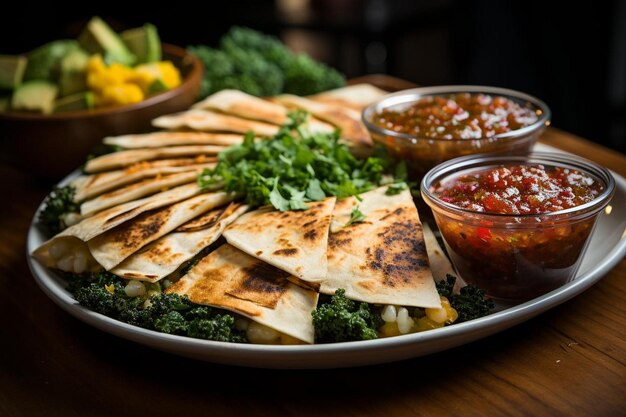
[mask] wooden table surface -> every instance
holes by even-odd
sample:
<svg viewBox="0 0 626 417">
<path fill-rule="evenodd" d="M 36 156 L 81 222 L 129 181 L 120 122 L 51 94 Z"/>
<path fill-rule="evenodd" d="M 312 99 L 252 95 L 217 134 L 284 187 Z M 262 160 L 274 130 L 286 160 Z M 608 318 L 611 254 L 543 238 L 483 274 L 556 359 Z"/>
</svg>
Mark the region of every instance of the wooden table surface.
<svg viewBox="0 0 626 417">
<path fill-rule="evenodd" d="M 313 371 L 280 371 L 229 367 L 194 361 L 149 349 L 94 329 L 65 313 L 50 301 L 37 286 L 26 265 L 25 243 L 27 230 L 34 211 L 49 189 L 16 170 L 0 165 L 4 193 L 0 211 L 0 374 L 0 416 L 223 416 L 487 416 L 510 415 L 618 416 L 626 414 L 626 261 L 622 261 L 595 286 L 568 302 L 516 327 L 480 341 L 437 354 L 397 363 L 362 368 Z M 549 129 L 541 139 L 545 143 L 586 156 L 626 177 L 626 157 L 555 129 Z"/>
</svg>

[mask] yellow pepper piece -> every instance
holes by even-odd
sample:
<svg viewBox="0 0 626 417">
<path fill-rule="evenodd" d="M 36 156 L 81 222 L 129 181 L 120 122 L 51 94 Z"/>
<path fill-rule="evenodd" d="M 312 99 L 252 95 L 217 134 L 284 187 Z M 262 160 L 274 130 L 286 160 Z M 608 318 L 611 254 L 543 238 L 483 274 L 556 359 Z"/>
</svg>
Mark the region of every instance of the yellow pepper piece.
<svg viewBox="0 0 626 417">
<path fill-rule="evenodd" d="M 106 66 L 100 54 L 95 54 L 97 55 L 92 55 L 89 59 L 86 66 L 86 71 L 89 73 L 104 72 L 102 71 L 106 70 Z"/>
<path fill-rule="evenodd" d="M 170 89 L 174 88 L 180 85 L 181 81 L 180 71 L 175 67 L 171 61 L 162 61 L 157 63 L 158 68 L 160 69 L 161 75 L 161 79 L 166 86 Z"/>
<path fill-rule="evenodd" d="M 101 106 L 118 105 L 122 105 L 136 103 L 142 101 L 145 97 L 141 89 L 137 85 L 131 84 L 121 84 L 119 85 L 107 85 L 102 91 L 99 102 Z"/>
</svg>

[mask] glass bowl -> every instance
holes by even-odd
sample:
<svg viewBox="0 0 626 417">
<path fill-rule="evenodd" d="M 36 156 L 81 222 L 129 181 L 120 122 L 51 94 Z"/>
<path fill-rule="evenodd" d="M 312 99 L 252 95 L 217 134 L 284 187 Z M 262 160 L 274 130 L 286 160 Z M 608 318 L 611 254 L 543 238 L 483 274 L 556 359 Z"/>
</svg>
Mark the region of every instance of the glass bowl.
<svg viewBox="0 0 626 417">
<path fill-rule="evenodd" d="M 539 136 L 550 122 L 551 113 L 549 108 L 543 101 L 524 93 L 508 89 L 484 86 L 449 85 L 409 89 L 387 95 L 365 108 L 362 114 L 362 121 L 368 129 L 374 141 L 384 145 L 393 158 L 406 161 L 412 179 L 419 180 L 430 169 L 440 163 L 459 156 L 482 153 L 493 153 L 515 155 L 522 155 L 530 153 Z M 398 132 L 374 124 L 373 117 L 384 110 L 402 110 L 422 98 L 463 93 L 486 94 L 492 96 L 502 96 L 515 102 L 523 107 L 532 109 L 538 117 L 531 125 L 492 136 L 472 139 L 454 139 L 432 138 Z"/>
<path fill-rule="evenodd" d="M 457 158 L 438 165 L 426 174 L 421 183 L 422 198 L 430 206 L 454 267 L 462 279 L 485 290 L 490 297 L 503 301 L 524 301 L 548 292 L 572 280 L 577 271 L 599 214 L 607 206 L 615 191 L 615 181 L 608 170 L 592 162 L 579 157 L 553 153 L 534 153 L 527 156 L 500 156 L 480 155 Z M 592 201 L 572 208 L 541 214 L 491 214 L 461 208 L 441 200 L 434 190 L 440 185 L 471 172 L 501 166 L 526 165 L 541 164 L 548 170 L 552 167 L 575 169 L 602 183 L 604 190 Z"/>
</svg>

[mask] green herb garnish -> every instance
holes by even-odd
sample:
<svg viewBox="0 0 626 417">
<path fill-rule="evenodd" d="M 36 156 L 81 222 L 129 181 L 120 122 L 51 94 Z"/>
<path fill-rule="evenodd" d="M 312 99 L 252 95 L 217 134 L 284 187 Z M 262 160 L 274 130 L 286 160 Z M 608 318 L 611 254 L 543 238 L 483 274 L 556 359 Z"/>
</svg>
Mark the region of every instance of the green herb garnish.
<svg viewBox="0 0 626 417">
<path fill-rule="evenodd" d="M 256 141 L 252 132 L 246 135 L 242 144 L 231 147 L 219 155 L 219 161 L 215 169 L 205 169 L 197 178 L 199 186 L 205 190 L 219 183 L 223 183 L 225 191 L 243 193 L 248 204 L 254 207 L 269 204 L 282 211 L 289 210 L 304 210 L 308 208 L 306 202 L 317 201 L 332 195 L 342 198 L 369 191 L 380 184 L 384 171 L 390 166 L 388 160 L 374 156 L 363 160 L 355 158 L 347 146 L 339 141 L 339 131 L 330 134 L 322 133 L 311 133 L 303 125 L 309 115 L 305 111 L 289 112 L 289 122 L 282 127 L 276 136 Z"/>
<path fill-rule="evenodd" d="M 360 210 L 358 205 L 351 211 L 351 216 L 349 220 L 345 225 L 346 227 L 351 225 L 354 224 L 361 223 L 365 221 L 366 217 Z"/>
</svg>

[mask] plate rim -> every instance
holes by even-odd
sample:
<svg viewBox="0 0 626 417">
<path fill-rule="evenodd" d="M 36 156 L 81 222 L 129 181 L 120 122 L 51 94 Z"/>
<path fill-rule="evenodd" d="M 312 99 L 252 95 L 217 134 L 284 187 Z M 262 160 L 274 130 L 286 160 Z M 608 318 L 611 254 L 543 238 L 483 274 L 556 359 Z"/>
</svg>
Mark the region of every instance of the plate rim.
<svg viewBox="0 0 626 417">
<path fill-rule="evenodd" d="M 471 342 L 514 326 L 559 305 L 580 294 L 603 278 L 626 254 L 626 239 L 622 237 L 614 247 L 592 268 L 565 285 L 536 298 L 477 319 L 429 331 L 373 340 L 311 345 L 270 345 L 242 344 L 214 341 L 167 334 L 124 323 L 88 309 L 78 304 L 61 284 L 62 278 L 36 261 L 31 254 L 44 240 L 36 221 L 43 204 L 43 200 L 35 211 L 28 230 L 26 256 L 29 268 L 38 285 L 51 300 L 69 314 L 90 325 L 108 333 L 164 351 L 216 363 L 266 368 L 287 368 L 291 369 L 348 367 L 390 362 L 433 353 Z M 626 195 L 626 179 L 611 170 L 616 182 L 616 188 Z M 80 173 L 76 170 L 62 180 L 58 185 L 65 185 Z M 406 351 L 402 355 L 387 357 L 383 352 L 396 349 Z M 362 353 L 377 352 L 384 355 L 368 360 Z M 327 364 L 319 361 L 319 357 L 331 354 L 338 356 L 329 359 Z M 267 362 L 255 360 L 254 354 L 260 354 Z M 442 342 L 443 348 L 432 347 L 435 342 Z M 426 345 L 412 352 L 405 349 Z M 351 359 L 346 355 L 361 353 Z M 564 152 L 546 145 L 542 147 Z"/>
</svg>

